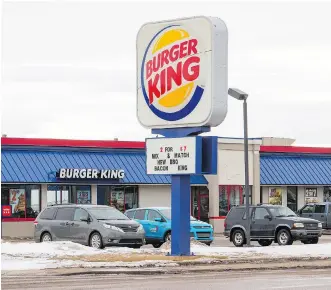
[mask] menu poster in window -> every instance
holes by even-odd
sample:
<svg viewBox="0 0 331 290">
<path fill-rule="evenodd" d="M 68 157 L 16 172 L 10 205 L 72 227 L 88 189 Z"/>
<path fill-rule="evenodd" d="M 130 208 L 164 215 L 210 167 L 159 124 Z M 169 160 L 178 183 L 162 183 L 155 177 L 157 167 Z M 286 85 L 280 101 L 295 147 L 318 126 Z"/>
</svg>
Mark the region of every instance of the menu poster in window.
<svg viewBox="0 0 331 290">
<path fill-rule="evenodd" d="M 111 195 L 112 195 L 111 205 L 117 209 L 121 211 L 124 211 L 124 191 L 112 191 Z"/>
<path fill-rule="evenodd" d="M 269 203 L 273 205 L 282 205 L 282 188 L 269 188 Z"/>
<path fill-rule="evenodd" d="M 305 201 L 306 205 L 308 203 L 316 203 L 318 202 L 317 193 L 317 188 L 306 188 L 305 191 Z"/>
<path fill-rule="evenodd" d="M 80 204 L 89 204 L 90 202 L 90 191 L 88 190 L 78 190 L 77 193 L 77 203 Z"/>
<path fill-rule="evenodd" d="M 12 207 L 12 213 L 25 212 L 26 204 L 25 190 L 23 189 L 10 189 L 10 204 Z"/>
</svg>

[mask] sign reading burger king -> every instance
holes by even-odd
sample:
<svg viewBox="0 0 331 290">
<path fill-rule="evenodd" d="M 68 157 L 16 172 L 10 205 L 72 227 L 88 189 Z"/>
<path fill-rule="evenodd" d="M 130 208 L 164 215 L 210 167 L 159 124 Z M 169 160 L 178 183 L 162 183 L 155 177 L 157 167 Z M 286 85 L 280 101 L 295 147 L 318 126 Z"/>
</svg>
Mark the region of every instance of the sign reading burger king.
<svg viewBox="0 0 331 290">
<path fill-rule="evenodd" d="M 196 17 L 144 24 L 138 32 L 137 41 L 137 115 L 140 122 L 145 128 L 166 128 L 207 126 L 216 127 L 225 119 L 227 112 L 227 69 L 227 28 L 223 21 L 217 18 L 201 17 Z"/>
</svg>

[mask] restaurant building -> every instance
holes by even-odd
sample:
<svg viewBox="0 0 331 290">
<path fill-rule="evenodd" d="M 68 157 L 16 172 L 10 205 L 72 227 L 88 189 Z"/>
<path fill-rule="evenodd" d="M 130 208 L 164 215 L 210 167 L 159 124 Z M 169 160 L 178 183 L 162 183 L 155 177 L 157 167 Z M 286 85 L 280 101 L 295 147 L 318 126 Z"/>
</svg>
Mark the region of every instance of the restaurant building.
<svg viewBox="0 0 331 290">
<path fill-rule="evenodd" d="M 42 139 L 10 138 L 1 138 L 1 177 L 2 237 L 31 237 L 33 233 L 33 222 L 37 214 L 48 205 L 58 203 L 86 203 L 110 205 L 124 211 L 131 208 L 153 206 L 171 206 L 170 176 L 162 175 L 146 175 L 145 142 L 111 141 L 97 141 Z M 286 205 L 295 210 L 310 202 L 330 200 L 331 190 L 331 148 L 312 148 L 291 146 L 294 140 L 275 138 L 251 138 L 249 142 L 249 181 L 250 203 L 255 204 L 262 202 Z M 199 219 L 213 224 L 216 233 L 222 232 L 224 219 L 231 207 L 243 204 L 245 200 L 244 187 L 244 161 L 243 140 L 238 138 L 220 138 L 218 140 L 218 174 L 211 176 L 191 176 L 191 214 Z"/>
</svg>

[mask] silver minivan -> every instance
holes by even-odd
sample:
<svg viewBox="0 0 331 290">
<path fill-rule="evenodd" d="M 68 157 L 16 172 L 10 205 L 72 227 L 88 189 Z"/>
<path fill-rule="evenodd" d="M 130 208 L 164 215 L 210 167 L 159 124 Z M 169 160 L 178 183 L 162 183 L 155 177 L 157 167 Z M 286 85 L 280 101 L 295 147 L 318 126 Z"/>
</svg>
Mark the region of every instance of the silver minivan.
<svg viewBox="0 0 331 290">
<path fill-rule="evenodd" d="M 145 242 L 145 232 L 142 226 L 138 222 L 131 220 L 126 216 L 116 209 L 112 207 L 100 205 L 86 205 L 67 204 L 63 205 L 56 205 L 48 207 L 39 214 L 34 223 L 35 227 L 34 238 L 36 242 L 57 241 L 70 241 L 97 248 L 103 248 L 109 246 L 126 246 L 134 248 L 140 248 Z"/>
</svg>

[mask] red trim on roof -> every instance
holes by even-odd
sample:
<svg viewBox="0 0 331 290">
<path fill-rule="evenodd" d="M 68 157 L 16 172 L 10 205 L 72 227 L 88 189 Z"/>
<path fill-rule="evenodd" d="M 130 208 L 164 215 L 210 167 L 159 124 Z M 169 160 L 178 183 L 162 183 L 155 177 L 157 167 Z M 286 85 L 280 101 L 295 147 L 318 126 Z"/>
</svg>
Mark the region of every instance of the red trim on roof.
<svg viewBox="0 0 331 290">
<path fill-rule="evenodd" d="M 21 146 L 35 146 L 58 147 L 88 147 L 109 148 L 132 149 L 145 149 L 145 142 L 133 141 L 112 141 L 90 140 L 79 140 L 57 139 L 50 139 L 28 138 L 16 138 L 2 137 L 1 140 L 2 145 Z"/>
<path fill-rule="evenodd" d="M 331 154 L 331 148 L 325 147 L 306 147 L 288 146 L 261 146 L 260 148 L 260 152 L 280 153 L 302 153 L 321 154 Z"/>
</svg>

